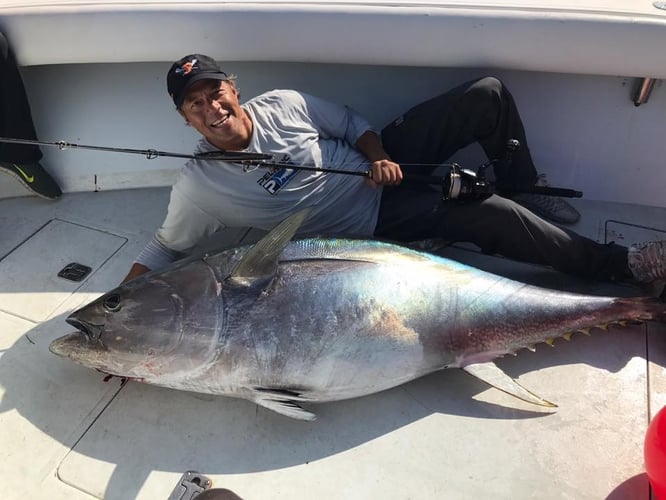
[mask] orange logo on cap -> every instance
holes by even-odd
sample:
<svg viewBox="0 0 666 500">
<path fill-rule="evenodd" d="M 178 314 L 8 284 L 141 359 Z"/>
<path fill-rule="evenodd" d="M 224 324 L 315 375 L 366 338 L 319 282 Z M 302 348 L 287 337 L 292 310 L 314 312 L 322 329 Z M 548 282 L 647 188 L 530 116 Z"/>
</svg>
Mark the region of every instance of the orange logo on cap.
<svg viewBox="0 0 666 500">
<path fill-rule="evenodd" d="M 176 69 L 175 72 L 180 75 L 185 76 L 189 74 L 193 69 L 196 69 L 196 64 L 198 61 L 196 58 L 183 64 L 181 67 Z"/>
</svg>

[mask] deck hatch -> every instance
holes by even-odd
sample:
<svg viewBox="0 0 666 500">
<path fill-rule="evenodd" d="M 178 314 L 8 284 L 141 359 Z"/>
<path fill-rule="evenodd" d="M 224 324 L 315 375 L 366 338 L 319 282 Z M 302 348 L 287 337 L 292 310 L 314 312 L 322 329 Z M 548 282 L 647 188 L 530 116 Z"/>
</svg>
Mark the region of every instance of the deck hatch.
<svg viewBox="0 0 666 500">
<path fill-rule="evenodd" d="M 0 310 L 36 322 L 44 321 L 73 293 L 83 285 L 127 240 L 123 237 L 74 223 L 58 219 L 52 219 L 39 230 L 0 261 Z"/>
<path fill-rule="evenodd" d="M 666 239 L 666 230 L 661 228 L 654 227 L 625 222 L 617 220 L 609 219 L 605 221 L 604 232 L 604 243 L 615 242 L 622 245 L 627 246 L 638 243 L 656 240 L 662 240 Z"/>
</svg>

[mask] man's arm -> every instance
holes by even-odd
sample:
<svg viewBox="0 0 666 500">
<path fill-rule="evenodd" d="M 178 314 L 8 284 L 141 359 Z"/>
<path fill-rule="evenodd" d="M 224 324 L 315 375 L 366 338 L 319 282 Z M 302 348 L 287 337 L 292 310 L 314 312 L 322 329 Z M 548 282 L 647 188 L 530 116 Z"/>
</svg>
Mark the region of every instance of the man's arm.
<svg viewBox="0 0 666 500">
<path fill-rule="evenodd" d="M 141 275 L 150 271 L 151 269 L 144 265 L 136 262 L 134 262 L 127 275 L 123 280 L 121 284 L 128 282 Z"/>
<path fill-rule="evenodd" d="M 373 186 L 384 185 L 397 185 L 401 183 L 403 176 L 400 166 L 391 160 L 389 155 L 384 149 L 378 136 L 375 132 L 368 130 L 360 136 L 355 145 L 355 147 L 365 155 L 371 163 L 371 177 L 369 181 Z"/>
<path fill-rule="evenodd" d="M 392 161 L 382 146 L 379 137 L 367 120 L 350 107 L 331 102 L 299 91 L 300 102 L 294 101 L 296 106 L 300 105 L 301 112 L 308 117 L 322 138 L 334 137 L 344 140 L 365 155 L 371 164 L 372 175 L 368 181 L 372 186 L 400 184 L 402 178 L 402 173 L 398 164 Z"/>
<path fill-rule="evenodd" d="M 120 284 L 125 283 L 149 271 L 156 269 L 160 269 L 181 258 L 186 254 L 174 251 L 168 248 L 155 236 L 148 243 L 140 253 L 131 267 L 127 275 Z"/>
</svg>

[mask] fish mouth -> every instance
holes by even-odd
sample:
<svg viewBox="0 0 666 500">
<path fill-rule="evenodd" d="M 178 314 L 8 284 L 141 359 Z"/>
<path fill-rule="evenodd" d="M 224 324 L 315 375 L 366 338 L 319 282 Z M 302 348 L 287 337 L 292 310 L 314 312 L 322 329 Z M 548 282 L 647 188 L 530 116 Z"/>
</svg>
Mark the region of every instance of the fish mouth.
<svg viewBox="0 0 666 500">
<path fill-rule="evenodd" d="M 66 318 L 66 322 L 77 329 L 81 333 L 84 335 L 87 341 L 92 341 L 99 340 L 102 332 L 102 325 L 95 325 L 72 316 Z"/>
<path fill-rule="evenodd" d="M 52 341 L 49 346 L 50 352 L 61 357 L 67 358 L 72 357 L 72 355 L 80 351 L 82 346 L 88 344 L 87 338 L 83 338 L 82 332 L 76 332 L 58 338 Z"/>
</svg>

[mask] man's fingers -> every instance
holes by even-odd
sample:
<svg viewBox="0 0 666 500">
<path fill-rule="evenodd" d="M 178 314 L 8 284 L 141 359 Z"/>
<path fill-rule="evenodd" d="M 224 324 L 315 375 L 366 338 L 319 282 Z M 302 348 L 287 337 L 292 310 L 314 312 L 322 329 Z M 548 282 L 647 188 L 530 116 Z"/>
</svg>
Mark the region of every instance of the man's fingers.
<svg viewBox="0 0 666 500">
<path fill-rule="evenodd" d="M 383 159 L 382 161 L 373 163 L 371 171 L 371 178 L 374 183 L 378 185 L 399 185 L 403 178 L 402 172 L 398 164 Z"/>
</svg>

